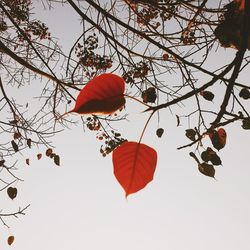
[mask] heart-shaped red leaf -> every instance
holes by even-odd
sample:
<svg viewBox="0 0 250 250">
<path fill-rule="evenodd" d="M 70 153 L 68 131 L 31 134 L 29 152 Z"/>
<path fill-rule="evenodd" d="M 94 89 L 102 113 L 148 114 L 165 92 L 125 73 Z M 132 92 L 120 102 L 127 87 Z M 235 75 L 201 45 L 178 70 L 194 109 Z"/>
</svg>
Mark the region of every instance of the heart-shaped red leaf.
<svg viewBox="0 0 250 250">
<path fill-rule="evenodd" d="M 125 83 L 123 78 L 114 74 L 110 73 L 106 73 L 96 77 L 89 81 L 86 85 L 80 92 L 77 98 L 74 109 L 69 112 L 75 112 L 81 114 L 111 114 L 116 111 L 123 107 L 125 103 L 124 93 L 125 89 Z"/>
<path fill-rule="evenodd" d="M 147 145 L 135 142 L 124 142 L 113 151 L 113 157 L 114 175 L 125 191 L 126 197 L 131 194 L 136 192 L 144 188 L 153 178 L 156 166 L 157 160 L 157 154 L 155 150 Z"/>
</svg>

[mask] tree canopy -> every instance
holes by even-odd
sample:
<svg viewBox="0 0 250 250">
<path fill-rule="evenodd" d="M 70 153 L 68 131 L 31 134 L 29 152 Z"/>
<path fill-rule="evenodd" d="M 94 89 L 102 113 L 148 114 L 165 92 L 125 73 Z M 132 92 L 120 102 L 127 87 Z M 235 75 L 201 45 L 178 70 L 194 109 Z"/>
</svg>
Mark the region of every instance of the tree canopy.
<svg viewBox="0 0 250 250">
<path fill-rule="evenodd" d="M 176 126 L 189 123 L 179 149 L 190 147 L 190 155 L 197 162 L 199 171 L 209 177 L 215 177 L 215 167 L 222 164 L 218 151 L 226 146 L 226 127 L 236 121 L 240 129 L 250 129 L 250 120 L 247 101 L 250 97 L 249 84 L 241 80 L 240 76 L 245 74 L 249 71 L 250 27 L 250 2 L 243 0 L 226 1 L 190 0 L 123 0 L 101 1 L 96 0 L 60 1 L 52 0 L 42 1 L 47 10 L 61 6 L 71 9 L 79 18 L 78 37 L 70 46 L 70 51 L 64 51 L 60 41 L 50 32 L 50 25 L 36 18 L 35 2 L 28 0 L 1 0 L 0 5 L 1 12 L 0 25 L 0 54 L 1 60 L 0 93 L 0 124 L 1 132 L 0 147 L 1 191 L 6 192 L 12 200 L 18 195 L 16 186 L 21 180 L 18 176 L 18 166 L 20 161 L 13 163 L 13 157 L 21 153 L 25 156 L 26 149 L 37 146 L 43 149 L 43 154 L 37 153 L 38 160 L 44 155 L 51 158 L 58 167 L 62 162 L 53 145 L 53 136 L 66 128 L 70 128 L 76 122 L 72 119 L 71 112 L 83 114 L 80 118 L 85 127 L 93 132 L 102 143 L 100 153 L 104 156 L 113 153 L 114 171 L 117 179 L 124 188 L 126 196 L 143 188 L 152 178 L 157 163 L 157 152 L 148 145 L 143 144 L 143 135 L 152 117 L 158 115 L 160 123 L 156 133 L 159 138 L 165 133 L 161 123 L 161 112 L 167 110 L 167 116 L 176 116 Z M 133 142 L 114 129 L 116 122 L 127 118 L 126 99 L 141 103 L 142 109 L 149 117 L 138 142 Z M 13 213 L 1 213 L 0 218 L 4 225 L 6 216 L 17 216 L 25 213 L 27 206 Z M 213 61 L 214 56 L 221 53 L 228 56 L 227 60 Z M 203 144 L 204 138 L 210 138 L 210 144 Z M 25 158 L 25 164 L 30 165 L 30 158 Z M 33 81 L 40 82 L 38 86 L 33 86 Z M 29 96 L 35 88 L 35 96 Z M 140 175 L 145 170 L 145 176 Z M 142 178 L 142 183 L 137 183 Z"/>
</svg>

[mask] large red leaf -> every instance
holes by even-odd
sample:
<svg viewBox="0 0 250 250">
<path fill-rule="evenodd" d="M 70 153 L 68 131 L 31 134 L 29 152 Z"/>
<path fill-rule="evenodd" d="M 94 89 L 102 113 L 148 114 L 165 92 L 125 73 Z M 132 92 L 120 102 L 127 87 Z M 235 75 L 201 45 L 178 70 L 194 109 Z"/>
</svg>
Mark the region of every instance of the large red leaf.
<svg viewBox="0 0 250 250">
<path fill-rule="evenodd" d="M 124 94 L 125 86 L 124 79 L 114 74 L 109 73 L 105 73 L 96 77 L 89 81 L 86 85 L 80 92 L 77 98 L 74 109 L 69 112 L 75 112 L 81 114 L 110 114 L 118 110 L 124 106 L 125 102 Z"/>
<path fill-rule="evenodd" d="M 136 192 L 144 188 L 153 178 L 156 166 L 157 160 L 157 154 L 155 150 L 147 145 L 135 142 L 125 142 L 116 148 L 113 152 L 113 157 L 114 175 L 125 191 L 126 197 L 131 194 Z"/>
</svg>

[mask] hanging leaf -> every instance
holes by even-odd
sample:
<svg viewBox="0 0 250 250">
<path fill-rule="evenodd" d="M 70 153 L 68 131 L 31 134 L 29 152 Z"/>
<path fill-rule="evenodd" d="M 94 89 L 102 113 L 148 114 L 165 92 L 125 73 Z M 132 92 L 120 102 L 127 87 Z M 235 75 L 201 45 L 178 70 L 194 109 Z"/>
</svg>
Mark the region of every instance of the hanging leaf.
<svg viewBox="0 0 250 250">
<path fill-rule="evenodd" d="M 147 145 L 135 142 L 124 142 L 113 151 L 113 157 L 114 175 L 125 191 L 126 197 L 131 194 L 136 192 L 142 189 L 151 181 L 152 181 L 156 166 L 157 160 L 157 154 L 155 150 Z"/>
<path fill-rule="evenodd" d="M 245 99 L 245 100 L 250 98 L 250 92 L 248 88 L 242 88 L 240 92 L 239 91 L 239 96 L 244 99 Z"/>
<path fill-rule="evenodd" d="M 49 147 L 46 151 L 46 156 L 49 157 L 53 152 L 54 151 L 50 148 Z"/>
<path fill-rule="evenodd" d="M 8 245 L 12 245 L 14 241 L 15 237 L 14 239 L 14 236 L 9 236 L 7 240 Z"/>
<path fill-rule="evenodd" d="M 120 109 L 124 106 L 125 102 L 124 94 L 125 88 L 125 84 L 124 79 L 114 74 L 109 73 L 105 73 L 94 78 L 86 84 L 86 85 L 80 92 L 76 100 L 75 107 L 70 112 L 75 112 L 79 114 L 111 114 Z"/>
<path fill-rule="evenodd" d="M 186 132 L 185 136 L 186 134 L 186 138 L 187 136 L 190 140 L 195 141 L 196 131 L 193 129 L 189 129 L 185 130 Z"/>
<path fill-rule="evenodd" d="M 30 165 L 30 159 L 28 157 L 25 161 L 27 165 Z"/>
<path fill-rule="evenodd" d="M 156 135 L 160 138 L 161 138 L 164 132 L 164 129 L 162 128 L 158 128 L 156 132 Z"/>
<path fill-rule="evenodd" d="M 37 158 L 39 161 L 42 157 L 42 154 L 40 153 L 38 155 L 37 153 Z"/>
<path fill-rule="evenodd" d="M 144 103 L 155 103 L 155 101 L 157 97 L 156 92 L 154 87 L 149 87 L 147 90 L 143 91 L 141 96 L 143 100 Z"/>
<path fill-rule="evenodd" d="M 223 128 L 219 128 L 216 132 L 216 130 L 212 130 L 208 133 L 212 143 L 215 149 L 216 148 L 218 150 L 222 149 L 225 146 L 226 142 L 226 132 Z"/>
<path fill-rule="evenodd" d="M 19 150 L 18 146 L 13 139 L 11 142 L 13 148 L 15 152 L 18 152 Z"/>
<path fill-rule="evenodd" d="M 15 132 L 13 136 L 14 139 L 19 139 L 21 137 L 21 133 L 19 132 Z"/>
<path fill-rule="evenodd" d="M 249 130 L 250 128 L 250 118 L 245 118 L 247 119 L 243 119 L 242 122 L 242 128 L 246 130 Z"/>
<path fill-rule="evenodd" d="M 242 11 L 244 11 L 245 7 L 245 0 L 234 0 L 239 6 L 239 10 Z"/>
<path fill-rule="evenodd" d="M 223 128 L 219 128 L 217 131 L 219 137 L 219 141 L 222 147 L 224 147 L 226 143 L 226 139 L 227 135 L 225 130 Z"/>
<path fill-rule="evenodd" d="M 177 122 L 177 127 L 180 126 L 180 118 L 177 114 L 176 116 Z"/>
<path fill-rule="evenodd" d="M 207 150 L 202 152 L 201 155 L 201 159 L 205 162 L 211 161 L 212 164 L 217 166 L 222 164 L 221 160 L 219 156 L 217 154 L 212 148 L 208 147 Z"/>
<path fill-rule="evenodd" d="M 32 142 L 30 138 L 28 139 L 27 140 L 27 145 L 30 149 L 31 147 L 31 142 Z"/>
<path fill-rule="evenodd" d="M 58 166 L 60 166 L 60 156 L 58 155 L 54 155 L 54 163 Z"/>
<path fill-rule="evenodd" d="M 163 60 L 167 61 L 169 59 L 169 55 L 165 53 L 162 55 Z"/>
<path fill-rule="evenodd" d="M 212 101 L 214 98 L 214 94 L 212 92 L 208 91 L 202 91 L 201 90 L 200 95 L 202 95 L 205 100 Z"/>
<path fill-rule="evenodd" d="M 214 178 L 215 174 L 215 170 L 213 165 L 209 164 L 204 162 L 204 163 L 199 164 L 198 166 L 198 170 L 203 174 L 210 177 Z"/>
<path fill-rule="evenodd" d="M 16 199 L 17 193 L 17 189 L 12 187 L 8 187 L 7 192 L 7 193 L 10 199 L 11 197 L 12 201 L 15 197 Z"/>
</svg>

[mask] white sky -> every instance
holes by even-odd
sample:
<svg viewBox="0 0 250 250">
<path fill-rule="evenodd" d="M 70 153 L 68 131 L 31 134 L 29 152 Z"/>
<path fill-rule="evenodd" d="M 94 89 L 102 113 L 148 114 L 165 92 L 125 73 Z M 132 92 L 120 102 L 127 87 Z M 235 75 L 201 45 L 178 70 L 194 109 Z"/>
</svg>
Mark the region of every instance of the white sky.
<svg viewBox="0 0 250 250">
<path fill-rule="evenodd" d="M 69 250 L 98 250 L 102 249 L 115 250 L 150 250 L 154 249 L 161 250 L 223 250 L 248 249 L 250 244 L 250 189 L 249 144 L 250 136 L 249 131 L 242 130 L 239 123 L 227 127 L 228 139 L 227 146 L 218 154 L 222 157 L 223 166 L 217 167 L 216 181 L 200 174 L 197 170 L 195 161 L 187 155 L 191 149 L 176 151 L 177 147 L 189 141 L 184 137 L 185 123 L 182 127 L 176 128 L 175 117 L 166 117 L 164 111 L 161 118 L 165 133 L 161 139 L 154 135 L 158 125 L 154 120 L 150 125 L 143 141 L 158 151 L 158 162 L 154 180 L 143 190 L 125 199 L 124 192 L 113 175 L 111 156 L 104 158 L 99 153 L 99 143 L 95 138 L 95 134 L 88 131 L 83 133 L 81 126 L 66 130 L 55 137 L 56 152 L 62 157 L 62 167 L 56 167 L 51 160 L 43 158 L 39 161 L 35 160 L 34 153 L 31 166 L 21 166 L 20 172 L 25 182 L 18 185 L 18 197 L 13 201 L 2 196 L 2 207 L 14 210 L 31 202 L 31 207 L 27 210 L 27 215 L 16 220 L 10 220 L 11 229 L 0 228 L 0 249 L 27 250 Z M 121 129 L 124 135 L 133 140 L 137 140 L 140 132 L 143 127 L 145 115 L 140 114 L 140 105 L 132 103 L 127 108 L 130 122 L 124 122 Z M 74 27 L 63 7 L 57 12 L 40 12 L 43 19 L 57 32 L 56 36 L 63 32 L 63 37 Z M 15 241 L 11 247 L 7 246 L 6 239 L 10 233 L 15 236 Z M 57 13 L 69 19 L 60 19 L 54 18 Z M 73 34 L 68 37 L 69 42 L 78 36 Z M 219 60 L 226 60 L 221 56 Z"/>
</svg>

